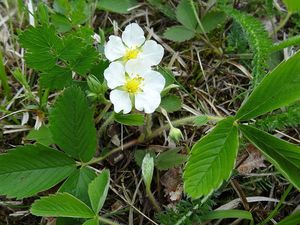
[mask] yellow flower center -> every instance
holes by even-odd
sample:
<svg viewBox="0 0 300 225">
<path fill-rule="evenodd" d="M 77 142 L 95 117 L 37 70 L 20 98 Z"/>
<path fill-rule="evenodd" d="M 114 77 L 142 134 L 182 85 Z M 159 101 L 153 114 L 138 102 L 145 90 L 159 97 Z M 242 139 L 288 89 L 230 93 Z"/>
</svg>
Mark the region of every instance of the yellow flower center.
<svg viewBox="0 0 300 225">
<path fill-rule="evenodd" d="M 137 57 L 140 52 L 141 51 L 137 48 L 130 48 L 126 49 L 126 51 L 124 57 L 124 61 L 128 61 L 128 60 L 137 58 Z"/>
<path fill-rule="evenodd" d="M 137 77 L 130 79 L 127 80 L 124 86 L 125 90 L 131 94 L 133 94 L 137 93 L 140 89 L 141 84 L 144 79 L 142 77 L 138 76 Z"/>
</svg>

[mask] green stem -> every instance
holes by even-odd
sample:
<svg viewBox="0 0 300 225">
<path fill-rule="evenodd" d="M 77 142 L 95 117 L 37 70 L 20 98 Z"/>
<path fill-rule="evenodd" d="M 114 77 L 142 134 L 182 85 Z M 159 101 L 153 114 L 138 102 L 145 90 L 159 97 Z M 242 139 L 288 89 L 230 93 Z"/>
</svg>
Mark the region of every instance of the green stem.
<svg viewBox="0 0 300 225">
<path fill-rule="evenodd" d="M 96 119 L 95 121 L 97 125 L 98 122 L 99 123 L 104 116 L 110 108 L 112 105 L 113 104 L 109 102 L 107 105 L 106 103 L 106 105 L 99 115 Z"/>
<path fill-rule="evenodd" d="M 124 150 L 140 143 L 142 143 L 154 138 L 158 136 L 165 130 L 170 128 L 170 124 L 169 123 L 153 131 L 150 136 L 145 139 L 143 138 L 143 134 L 140 135 L 140 137 L 129 142 L 112 150 L 105 155 L 100 157 L 95 158 L 85 163 L 81 163 L 82 166 L 85 166 L 97 163 L 104 160 L 108 157 L 117 152 Z M 180 119 L 171 122 L 174 126 L 185 125 L 193 122 L 196 118 L 200 116 L 200 115 L 196 116 L 191 116 Z M 222 118 L 224 117 L 213 116 L 207 116 L 208 120 L 219 121 L 225 118 Z M 100 129 L 102 128 L 103 131 L 107 125 L 103 124 Z M 104 123 L 110 123 L 109 119 Z M 99 129 L 99 132 L 100 134 L 100 130 Z"/>
<path fill-rule="evenodd" d="M 274 209 L 264 221 L 259 224 L 259 225 L 263 225 L 267 224 L 270 220 L 278 214 L 279 209 L 292 189 L 294 185 L 290 184 L 283 194 L 280 200 Z"/>
<path fill-rule="evenodd" d="M 119 223 L 117 223 L 109 219 L 107 219 L 103 217 L 98 217 L 99 221 L 105 223 L 105 224 L 114 225 L 119 225 Z"/>
<path fill-rule="evenodd" d="M 154 207 L 157 212 L 161 212 L 161 209 L 154 196 L 153 195 L 153 194 L 149 188 L 146 188 L 146 192 L 149 199 L 151 203 Z"/>
</svg>

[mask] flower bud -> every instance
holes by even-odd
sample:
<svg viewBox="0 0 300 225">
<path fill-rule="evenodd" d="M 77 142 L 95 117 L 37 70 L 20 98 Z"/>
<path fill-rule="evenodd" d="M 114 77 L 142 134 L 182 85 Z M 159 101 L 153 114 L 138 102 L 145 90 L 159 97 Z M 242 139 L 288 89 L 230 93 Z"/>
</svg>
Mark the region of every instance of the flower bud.
<svg viewBox="0 0 300 225">
<path fill-rule="evenodd" d="M 169 138 L 171 139 L 175 142 L 179 142 L 181 138 L 182 139 L 183 139 L 183 135 L 180 129 L 173 127 L 171 127 L 169 134 Z"/>
</svg>

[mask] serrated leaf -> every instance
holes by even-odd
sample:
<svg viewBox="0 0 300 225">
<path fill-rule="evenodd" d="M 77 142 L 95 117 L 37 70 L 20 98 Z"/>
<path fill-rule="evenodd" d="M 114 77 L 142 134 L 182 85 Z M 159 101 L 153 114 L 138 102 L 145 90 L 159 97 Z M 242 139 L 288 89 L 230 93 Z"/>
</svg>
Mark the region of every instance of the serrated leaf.
<svg viewBox="0 0 300 225">
<path fill-rule="evenodd" d="M 160 107 L 164 108 L 166 111 L 170 113 L 180 110 L 182 105 L 182 102 L 180 98 L 174 95 L 170 95 L 163 97 L 161 101 Z"/>
<path fill-rule="evenodd" d="M 182 25 L 191 30 L 195 30 L 195 29 L 197 25 L 197 20 L 194 13 L 192 4 L 194 4 L 193 1 L 194 0 L 181 0 L 179 4 L 176 9 L 176 17 L 177 19 Z"/>
<path fill-rule="evenodd" d="M 42 24 L 49 24 L 49 9 L 47 5 L 41 2 L 39 2 L 37 6 L 36 14 L 37 16 L 38 21 Z"/>
<path fill-rule="evenodd" d="M 28 146 L 19 147 L 6 153 L 7 154 L 0 155 L 0 178 L 1 182 L 0 189 L 0 195 L 6 195 L 9 197 L 15 197 L 19 199 L 31 196 L 52 187 L 70 175 L 76 168 L 75 161 L 71 159 L 65 154 L 56 150 L 40 145 L 26 145 Z"/>
<path fill-rule="evenodd" d="M 83 92 L 77 87 L 72 87 L 65 89 L 63 95 L 58 98 L 50 114 L 49 121 L 50 119 L 50 129 L 55 143 L 59 145 L 66 153 L 72 156 L 85 162 L 90 160 L 93 156 L 96 150 L 97 143 L 96 130 L 94 124 L 93 117 L 93 113 L 89 106 L 86 98 Z"/>
<path fill-rule="evenodd" d="M 33 140 L 43 145 L 48 146 L 54 143 L 51 132 L 50 131 L 47 125 L 42 125 L 38 130 L 32 129 L 29 133 L 26 138 L 28 140 Z"/>
<path fill-rule="evenodd" d="M 255 128 L 251 126 L 241 125 L 239 127 L 245 137 L 254 144 L 257 148 L 261 150 L 268 160 L 271 161 L 278 170 L 296 187 L 300 190 L 300 147 L 296 145 L 287 142 L 279 139 L 265 132 Z"/>
<path fill-rule="evenodd" d="M 84 223 L 82 224 L 85 225 L 99 225 L 99 219 L 97 218 L 93 218 L 95 219 L 88 220 Z"/>
<path fill-rule="evenodd" d="M 283 0 L 284 4 L 287 6 L 288 10 L 288 11 L 293 12 L 295 12 L 300 11 L 300 2 L 296 0 Z"/>
<path fill-rule="evenodd" d="M 56 13 L 51 15 L 51 21 L 56 28 L 57 31 L 60 32 L 67 32 L 71 30 L 72 29 L 72 25 L 70 20 L 64 15 L 62 14 Z"/>
<path fill-rule="evenodd" d="M 56 193 L 58 194 L 47 196 L 49 197 L 43 197 L 40 199 L 35 201 L 32 206 L 30 212 L 34 215 L 38 216 L 51 217 L 61 217 L 84 218 L 93 218 L 95 215 L 91 209 L 85 204 L 81 201 L 75 197 L 67 193 Z"/>
<path fill-rule="evenodd" d="M 220 186 L 224 180 L 228 179 L 234 166 L 235 161 L 238 149 L 238 136 L 237 127 L 233 125 L 234 121 L 234 118 L 230 117 L 219 122 L 215 128 L 207 135 L 200 139 L 192 148 L 190 157 L 186 165 L 184 173 L 184 188 L 187 194 L 193 198 L 198 198 L 207 195 Z"/>
<path fill-rule="evenodd" d="M 92 68 L 96 61 L 98 57 L 98 54 L 95 48 L 91 46 L 87 46 L 81 51 L 79 56 L 75 59 L 70 61 L 70 65 L 73 71 L 77 72 L 78 74 L 83 75 L 89 71 Z"/>
<path fill-rule="evenodd" d="M 166 170 L 172 168 L 173 168 L 182 164 L 187 160 L 187 156 L 182 154 L 179 154 L 178 151 L 180 149 L 171 149 L 169 150 L 164 152 L 158 155 L 158 156 L 155 161 L 155 165 L 157 169 L 162 170 Z"/>
<path fill-rule="evenodd" d="M 221 24 L 225 23 L 226 19 L 226 15 L 224 12 L 220 11 L 209 11 L 201 20 L 201 22 L 205 32 L 208 33 L 212 31 L 218 27 Z M 198 27 L 197 32 L 202 33 L 204 32 Z"/>
<path fill-rule="evenodd" d="M 142 173 L 144 182 L 147 189 L 150 190 L 153 175 L 154 167 L 154 158 L 148 153 L 147 153 L 144 158 L 142 164 Z"/>
<path fill-rule="evenodd" d="M 93 180 L 89 185 L 88 192 L 91 204 L 95 214 L 98 214 L 103 206 L 106 199 L 109 187 L 110 179 L 110 175 L 109 170 L 103 170 L 100 175 Z"/>
<path fill-rule="evenodd" d="M 52 90 L 59 89 L 63 89 L 63 88 L 71 85 L 72 83 L 72 72 L 68 69 L 59 66 L 55 66 L 45 72 L 42 72 L 40 75 L 40 85 L 44 88 L 48 88 Z"/>
<path fill-rule="evenodd" d="M 123 1 L 117 0 L 99 0 L 97 6 L 98 9 L 102 9 L 106 11 L 117 13 L 121 13 L 120 14 L 124 13 L 124 14 L 128 13 L 130 8 L 132 8 L 137 5 L 137 1 L 135 0 L 121 0 Z"/>
<path fill-rule="evenodd" d="M 144 125 L 144 115 L 142 114 L 121 114 L 115 113 L 114 117 L 115 121 L 121 124 L 123 124 L 129 126 L 140 126 Z"/>
<path fill-rule="evenodd" d="M 166 39 L 177 42 L 183 42 L 191 39 L 195 36 L 195 32 L 183 26 L 179 26 L 174 26 L 167 28 L 163 35 Z"/>
<path fill-rule="evenodd" d="M 72 174 L 68 177 L 68 178 L 62 185 L 59 190 L 59 192 L 66 192 L 71 194 L 85 203 L 85 204 L 90 205 L 90 202 L 88 194 L 88 186 L 97 175 L 96 174 L 93 170 L 85 167 L 81 167 L 83 168 L 78 169 Z"/>
<path fill-rule="evenodd" d="M 237 112 L 236 118 L 242 121 L 251 119 L 268 112 L 274 110 L 292 103 L 300 99 L 300 51 L 286 61 L 280 64 L 262 80 L 262 81 L 254 90 L 250 96 Z"/>
<path fill-rule="evenodd" d="M 26 63 L 31 67 L 38 70 L 45 70 L 50 69 L 56 64 L 57 56 L 58 52 L 61 47 L 62 42 L 60 38 L 55 34 L 55 30 L 53 27 L 43 26 L 38 27 L 31 27 L 26 30 L 19 35 L 19 41 L 22 46 L 27 49 L 25 56 Z"/>
</svg>

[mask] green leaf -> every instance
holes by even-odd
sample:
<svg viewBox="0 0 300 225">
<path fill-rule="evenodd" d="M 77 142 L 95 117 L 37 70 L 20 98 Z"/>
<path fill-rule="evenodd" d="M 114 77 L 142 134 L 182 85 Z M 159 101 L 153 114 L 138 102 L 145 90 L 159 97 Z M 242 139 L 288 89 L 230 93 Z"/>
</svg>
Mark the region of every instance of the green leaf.
<svg viewBox="0 0 300 225">
<path fill-rule="evenodd" d="M 53 7 L 54 11 L 55 11 L 62 14 L 66 15 L 70 12 L 71 8 L 70 3 L 69 5 L 69 0 L 54 0 Z"/>
<path fill-rule="evenodd" d="M 71 30 L 72 29 L 72 25 L 70 20 L 64 15 L 62 14 L 56 13 L 51 15 L 51 21 L 56 28 L 57 31 L 60 32 L 67 32 Z"/>
<path fill-rule="evenodd" d="M 152 5 L 154 9 L 158 9 L 160 11 L 165 15 L 170 18 L 170 19 L 175 20 L 176 18 L 175 14 L 174 9 L 169 3 L 170 2 L 167 2 L 159 0 L 147 0 L 147 2 L 148 2 Z"/>
<path fill-rule="evenodd" d="M 63 88 L 71 85 L 72 83 L 72 72 L 68 69 L 58 66 L 57 67 L 56 65 L 46 72 L 42 72 L 41 75 L 39 82 L 40 80 L 40 85 L 45 88 L 48 88 L 52 90 L 59 89 L 63 89 Z"/>
<path fill-rule="evenodd" d="M 292 103 L 300 99 L 300 52 L 298 52 L 288 60 L 282 63 L 277 67 L 269 74 L 265 77 L 259 85 L 253 92 L 248 99 L 242 106 L 237 113 L 236 118 L 242 121 L 248 120 L 256 117 L 263 114 L 281 107 Z"/>
<path fill-rule="evenodd" d="M 192 4 L 194 4 L 193 0 L 181 0 L 179 4 L 176 9 L 176 17 L 177 19 L 182 25 L 191 30 L 195 30 L 195 29 L 197 25 L 197 20 L 194 13 Z"/>
<path fill-rule="evenodd" d="M 19 41 L 22 46 L 27 49 L 25 56 L 26 63 L 31 67 L 38 70 L 45 70 L 50 69 L 56 64 L 58 51 L 61 47 L 62 42 L 60 38 L 56 35 L 54 27 L 43 26 L 39 27 L 31 27 L 26 30 L 19 35 Z"/>
<path fill-rule="evenodd" d="M 32 206 L 30 212 L 34 215 L 38 216 L 51 217 L 61 217 L 84 218 L 91 218 L 95 217 L 95 215 L 91 209 L 85 204 L 81 201 L 75 197 L 67 193 L 58 193 L 58 194 L 47 196 L 49 197 L 43 197 L 40 199 L 35 201 Z"/>
<path fill-rule="evenodd" d="M 208 116 L 204 115 L 200 115 L 202 116 L 198 116 L 194 121 L 194 124 L 197 126 L 201 126 L 206 124 L 209 120 Z"/>
<path fill-rule="evenodd" d="M 43 145 L 48 146 L 55 143 L 53 140 L 52 135 L 48 126 L 44 125 L 37 130 L 33 129 L 29 132 L 29 133 L 26 138 L 28 140 L 33 140 Z"/>
<path fill-rule="evenodd" d="M 195 36 L 195 32 L 183 26 L 179 26 L 174 26 L 167 28 L 163 35 L 166 39 L 177 42 L 183 42 L 191 39 Z"/>
<path fill-rule="evenodd" d="M 144 158 L 147 153 L 149 153 L 151 157 L 153 157 L 155 161 L 156 155 L 153 151 L 149 150 L 136 150 L 134 154 L 134 156 L 135 162 L 136 162 L 138 166 L 142 167 L 142 163 Z"/>
<path fill-rule="evenodd" d="M 276 224 L 278 225 L 294 225 L 299 223 L 300 219 L 300 211 L 298 211 L 294 213 L 293 214 L 288 216 L 281 221 Z"/>
<path fill-rule="evenodd" d="M 208 212 L 205 216 L 201 216 L 201 218 L 203 221 L 208 220 L 218 219 L 235 218 L 245 219 L 249 220 L 253 220 L 253 217 L 251 213 L 247 211 L 241 210 L 214 210 L 216 211 Z"/>
<path fill-rule="evenodd" d="M 50 114 L 49 121 L 50 119 L 50 129 L 55 143 L 59 145 L 66 153 L 72 156 L 85 162 L 90 160 L 93 156 L 96 150 L 97 144 L 96 130 L 94 124 L 93 117 L 93 113 L 89 106 L 86 98 L 83 92 L 77 87 L 72 87 L 65 89 L 63 95 L 58 98 Z"/>
<path fill-rule="evenodd" d="M 37 8 L 36 13 L 38 21 L 42 24 L 49 24 L 49 9 L 47 5 L 41 2 L 39 2 Z"/>
<path fill-rule="evenodd" d="M 70 65 L 73 71 L 77 72 L 78 74 L 83 75 L 89 71 L 92 68 L 96 61 L 98 57 L 98 54 L 96 50 L 93 46 L 87 46 L 81 51 L 79 56 L 75 59 L 70 61 Z"/>
<path fill-rule="evenodd" d="M 300 2 L 297 0 L 283 0 L 283 1 L 287 7 L 288 9 L 288 11 L 293 12 L 295 12 L 300 11 Z"/>
<path fill-rule="evenodd" d="M 192 148 L 190 157 L 186 165 L 183 177 L 184 177 L 184 190 L 193 198 L 199 198 L 210 193 L 221 185 L 223 181 L 228 179 L 234 166 L 235 161 L 238 149 L 238 134 L 236 126 L 233 125 L 234 121 L 234 118 L 230 117 L 219 122 L 215 128 L 207 135 L 200 139 Z"/>
<path fill-rule="evenodd" d="M 164 152 L 158 155 L 158 156 L 155 161 L 155 165 L 157 169 L 162 170 L 166 170 L 172 168 L 173 168 L 182 164 L 187 160 L 187 156 L 182 154 L 179 154 L 178 151 L 180 149 L 171 149 L 169 150 Z"/>
<path fill-rule="evenodd" d="M 28 146 L 19 147 L 4 154 L 0 155 L 0 178 L 1 182 L 0 189 L 0 195 L 6 195 L 9 197 L 15 197 L 19 199 L 31 196 L 39 192 L 44 191 L 52 187 L 70 175 L 76 168 L 75 161 L 71 159 L 61 152 L 41 145 L 26 145 Z"/>
<path fill-rule="evenodd" d="M 180 98 L 174 95 L 168 95 L 164 97 L 163 97 L 161 101 L 160 107 L 164 108 L 166 111 L 170 113 L 180 110 L 182 105 L 182 102 Z"/>
<path fill-rule="evenodd" d="M 93 218 L 95 219 L 88 220 L 82 225 L 99 225 L 99 219 L 97 218 Z"/>
<path fill-rule="evenodd" d="M 300 190 L 300 163 L 299 165 L 300 157 L 300 147 L 296 145 L 287 142 L 279 139 L 265 132 L 255 128 L 251 126 L 241 125 L 239 127 L 245 137 L 255 145 L 259 149 L 260 149 L 267 158 L 292 184 Z"/>
<path fill-rule="evenodd" d="M 103 206 L 106 199 L 109 187 L 110 179 L 110 175 L 109 170 L 103 170 L 100 175 L 93 180 L 89 185 L 88 192 L 91 204 L 95 214 L 98 214 Z"/>
<path fill-rule="evenodd" d="M 123 124 L 129 126 L 140 126 L 144 125 L 144 115 L 142 114 L 119 114 L 115 113 L 114 118 L 118 123 Z"/>
<path fill-rule="evenodd" d="M 97 5 L 98 9 L 100 9 L 111 12 L 123 14 L 128 13 L 130 8 L 131 8 L 137 5 L 137 1 L 135 0 L 121 0 L 123 1 L 117 0 L 99 0 Z"/>
<path fill-rule="evenodd" d="M 90 204 L 90 202 L 88 194 L 88 186 L 96 176 L 96 173 L 91 169 L 85 167 L 81 167 L 81 168 L 76 170 L 73 174 L 72 173 L 59 189 L 59 192 L 66 192 L 71 194 L 79 199 L 88 205 Z"/>
<path fill-rule="evenodd" d="M 208 33 L 212 31 L 222 24 L 225 23 L 226 19 L 226 15 L 224 12 L 220 11 L 211 11 L 207 13 L 201 20 L 202 25 L 206 33 Z M 202 30 L 198 28 L 197 31 L 198 32 L 203 33 L 203 31 Z"/>
<path fill-rule="evenodd" d="M 154 158 L 148 153 L 147 153 L 144 158 L 142 164 L 142 173 L 145 185 L 148 190 L 150 190 L 150 188 L 152 180 L 154 168 Z"/>
</svg>

